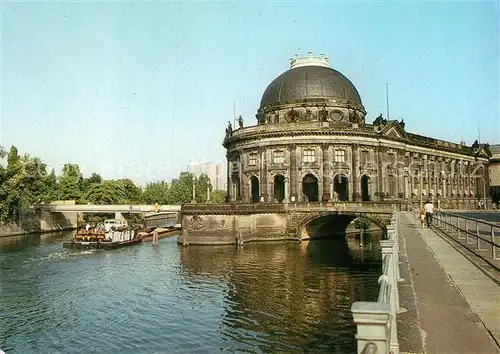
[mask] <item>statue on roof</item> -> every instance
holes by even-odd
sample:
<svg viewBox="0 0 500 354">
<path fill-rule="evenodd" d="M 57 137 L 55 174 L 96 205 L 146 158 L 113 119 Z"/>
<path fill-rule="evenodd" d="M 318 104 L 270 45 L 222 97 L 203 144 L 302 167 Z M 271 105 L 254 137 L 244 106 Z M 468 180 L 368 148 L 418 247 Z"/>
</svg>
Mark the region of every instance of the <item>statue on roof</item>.
<svg viewBox="0 0 500 354">
<path fill-rule="evenodd" d="M 387 119 L 385 119 L 381 116 L 383 115 L 381 114 L 373 121 L 373 125 L 379 126 L 384 125 L 388 124 L 387 123 Z"/>
<path fill-rule="evenodd" d="M 239 128 L 243 128 L 243 119 L 241 115 L 239 115 L 238 119 L 237 119 L 239 127 Z"/>
<path fill-rule="evenodd" d="M 228 121 L 228 125 L 226 129 L 226 138 L 230 137 L 232 133 L 232 126 L 230 121 Z"/>
<path fill-rule="evenodd" d="M 405 129 L 405 123 L 403 118 L 400 123 L 399 123 L 401 127 L 401 128 Z"/>
</svg>

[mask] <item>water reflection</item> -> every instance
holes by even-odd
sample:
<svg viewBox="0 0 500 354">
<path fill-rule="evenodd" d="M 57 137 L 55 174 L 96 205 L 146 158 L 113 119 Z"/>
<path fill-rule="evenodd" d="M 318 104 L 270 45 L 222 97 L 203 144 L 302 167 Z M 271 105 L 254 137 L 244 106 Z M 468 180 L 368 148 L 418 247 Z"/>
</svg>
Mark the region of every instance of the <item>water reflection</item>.
<svg viewBox="0 0 500 354">
<path fill-rule="evenodd" d="M 376 278 L 380 272 L 380 254 L 375 250 L 362 250 L 350 249 L 344 240 L 317 240 L 309 242 L 280 244 L 246 244 L 241 250 L 231 246 L 216 249 L 203 246 L 190 246 L 181 250 L 181 260 L 186 272 L 192 277 L 211 275 L 226 279 L 229 289 L 225 299 L 225 313 L 221 329 L 222 335 L 229 337 L 238 336 L 239 349 L 252 348 L 259 348 L 264 351 L 271 348 L 288 352 L 298 350 L 323 350 L 336 348 L 334 352 L 343 352 L 354 346 L 354 328 L 350 312 L 350 306 L 354 300 L 374 300 L 377 291 Z"/>
<path fill-rule="evenodd" d="M 354 329 L 350 312 L 351 303 L 356 300 L 374 300 L 377 292 L 377 278 L 380 272 L 380 251 L 376 248 L 359 248 L 355 241 L 327 239 L 300 243 L 245 244 L 241 249 L 231 246 L 178 246 L 175 239 L 162 239 L 158 248 L 148 243 L 128 248 L 106 251 L 82 251 L 62 249 L 62 240 L 72 237 L 70 232 L 56 235 L 37 235 L 2 241 L 0 248 L 0 347 L 8 353 L 76 353 L 80 352 L 125 353 L 188 353 L 229 351 L 246 352 L 305 352 L 347 353 L 354 351 Z"/>
</svg>

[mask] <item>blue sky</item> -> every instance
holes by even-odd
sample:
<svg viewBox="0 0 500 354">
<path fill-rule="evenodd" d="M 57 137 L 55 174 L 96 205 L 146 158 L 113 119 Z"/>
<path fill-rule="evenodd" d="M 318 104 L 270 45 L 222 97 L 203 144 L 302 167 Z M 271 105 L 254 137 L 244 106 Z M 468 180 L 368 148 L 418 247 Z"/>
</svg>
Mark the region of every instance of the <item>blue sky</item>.
<svg viewBox="0 0 500 354">
<path fill-rule="evenodd" d="M 309 2 L 157 3 L 110 2 L 50 3 L 2 3 L 2 119 L 0 127 L 0 144 L 7 148 L 14 143 L 20 151 L 38 156 L 57 170 L 66 162 L 78 163 L 85 175 L 97 172 L 105 178 L 131 178 L 138 182 L 174 178 L 190 161 L 209 162 L 225 161 L 225 151 L 221 145 L 227 121 L 233 119 L 233 101 L 236 101 L 236 114 L 244 117 L 245 125 L 256 124 L 255 114 L 266 86 L 289 66 L 289 58 L 296 53 L 323 52 L 329 56 L 331 66 L 346 75 L 360 91 L 369 123 L 380 113 L 386 113 L 385 82 L 389 82 L 390 118 L 405 120 L 408 131 L 457 142 L 463 137 L 469 145 L 477 138 L 479 118 L 481 141 L 500 144 L 499 101 L 499 2 L 454 3 L 386 2 L 339 2 L 323 3 Z"/>
</svg>

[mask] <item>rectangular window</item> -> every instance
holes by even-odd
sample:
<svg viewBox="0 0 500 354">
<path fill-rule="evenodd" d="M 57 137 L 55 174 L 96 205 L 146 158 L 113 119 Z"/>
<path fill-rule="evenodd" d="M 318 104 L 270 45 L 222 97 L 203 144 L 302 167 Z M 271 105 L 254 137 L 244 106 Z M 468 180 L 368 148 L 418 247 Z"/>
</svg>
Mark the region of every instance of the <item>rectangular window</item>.
<svg viewBox="0 0 500 354">
<path fill-rule="evenodd" d="M 313 149 L 305 149 L 303 153 L 303 162 L 305 162 L 310 163 L 315 162 L 315 150 Z"/>
<path fill-rule="evenodd" d="M 257 164 L 257 154 L 255 153 L 251 153 L 249 156 L 249 161 L 248 165 L 251 166 L 256 166 Z"/>
<path fill-rule="evenodd" d="M 361 163 L 365 164 L 368 163 L 369 163 L 369 152 L 367 151 L 361 151 Z"/>
<path fill-rule="evenodd" d="M 344 163 L 345 161 L 345 150 L 339 149 L 334 151 L 334 162 L 339 163 Z"/>
<path fill-rule="evenodd" d="M 284 151 L 282 150 L 275 150 L 273 153 L 273 163 L 284 163 Z"/>
</svg>

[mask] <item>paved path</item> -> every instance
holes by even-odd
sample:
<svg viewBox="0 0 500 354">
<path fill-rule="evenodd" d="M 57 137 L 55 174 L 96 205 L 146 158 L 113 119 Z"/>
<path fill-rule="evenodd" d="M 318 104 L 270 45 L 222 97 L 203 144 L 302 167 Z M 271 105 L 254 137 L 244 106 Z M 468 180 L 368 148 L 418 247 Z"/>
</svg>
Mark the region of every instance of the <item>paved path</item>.
<svg viewBox="0 0 500 354">
<path fill-rule="evenodd" d="M 478 269 L 451 246 L 431 230 L 419 228 L 410 213 L 403 213 L 401 220 L 402 237 L 401 242 L 401 277 L 405 279 L 399 286 L 400 292 L 400 305 L 408 311 L 398 316 L 398 335 L 401 353 L 418 353 L 483 354 L 500 353 L 500 348 L 493 338 L 500 344 L 500 287 Z"/>
</svg>

